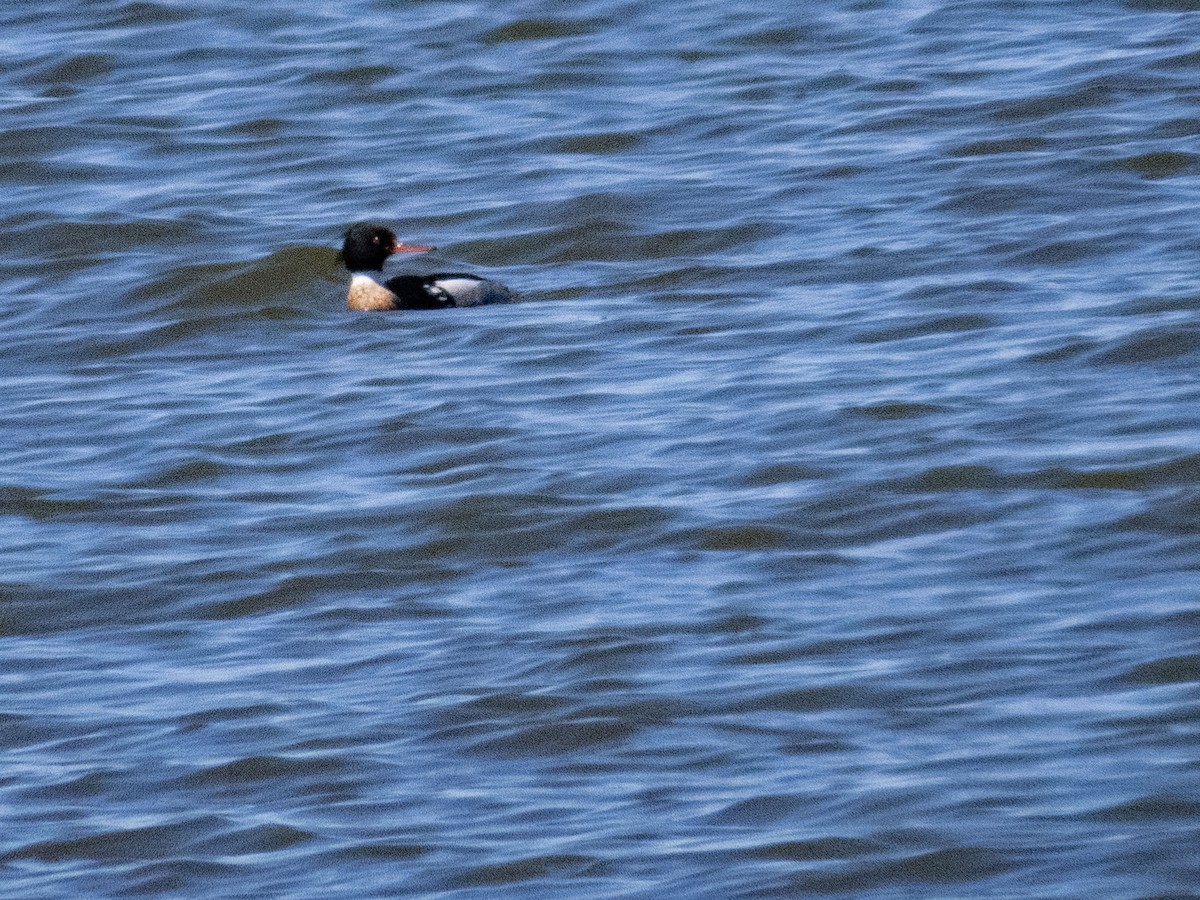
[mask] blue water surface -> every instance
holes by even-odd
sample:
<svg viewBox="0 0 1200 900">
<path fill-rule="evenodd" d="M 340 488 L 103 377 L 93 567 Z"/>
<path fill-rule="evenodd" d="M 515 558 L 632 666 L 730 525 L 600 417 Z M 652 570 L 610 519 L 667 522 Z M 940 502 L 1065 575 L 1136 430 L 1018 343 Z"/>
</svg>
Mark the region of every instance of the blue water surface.
<svg viewBox="0 0 1200 900">
<path fill-rule="evenodd" d="M 366 898 L 1195 897 L 1200 878 L 1200 270 L 1200 2 L 853 0 L 816 4 L 586 0 L 582 4 L 351 0 L 336 4 L 29 0 L 0 10 L 0 385 L 0 897 Z M 439 251 L 389 264 L 390 272 L 476 271 L 521 291 L 520 303 L 469 310 L 351 314 L 336 250 L 346 223 L 374 218 Z"/>
</svg>

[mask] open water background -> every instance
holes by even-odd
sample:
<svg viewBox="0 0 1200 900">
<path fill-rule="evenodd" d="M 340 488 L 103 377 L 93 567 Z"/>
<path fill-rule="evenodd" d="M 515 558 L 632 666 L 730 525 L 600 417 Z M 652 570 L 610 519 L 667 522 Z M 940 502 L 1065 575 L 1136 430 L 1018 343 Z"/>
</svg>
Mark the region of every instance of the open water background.
<svg viewBox="0 0 1200 900">
<path fill-rule="evenodd" d="M 215 2 L 26 0 L 0 9 L 0 896 L 11 898 L 136 896 L 346 898 L 1196 897 L 1200 880 L 1200 9 L 1197 0 L 714 2 Z M 404 266 L 480 271 L 524 292 L 519 305 L 420 314 L 349 315 L 334 249 L 346 222 L 376 217 L 443 249 Z"/>
</svg>

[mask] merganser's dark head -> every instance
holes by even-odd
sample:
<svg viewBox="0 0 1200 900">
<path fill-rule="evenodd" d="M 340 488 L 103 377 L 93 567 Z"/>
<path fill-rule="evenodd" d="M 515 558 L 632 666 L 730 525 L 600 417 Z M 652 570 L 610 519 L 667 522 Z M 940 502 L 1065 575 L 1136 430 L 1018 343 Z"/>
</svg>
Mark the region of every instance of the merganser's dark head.
<svg viewBox="0 0 1200 900">
<path fill-rule="evenodd" d="M 435 249 L 431 246 L 419 245 L 406 245 L 399 242 L 391 230 L 381 225 L 365 222 L 350 225 L 345 232 L 342 253 L 342 259 L 347 269 L 352 272 L 367 271 L 381 271 L 386 260 L 391 254 L 399 252 L 423 252 Z"/>
</svg>

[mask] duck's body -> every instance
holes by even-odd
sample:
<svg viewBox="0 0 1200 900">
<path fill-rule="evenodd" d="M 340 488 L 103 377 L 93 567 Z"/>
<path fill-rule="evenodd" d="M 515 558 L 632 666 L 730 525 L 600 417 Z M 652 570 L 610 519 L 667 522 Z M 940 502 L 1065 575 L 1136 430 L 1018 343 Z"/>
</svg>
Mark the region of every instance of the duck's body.
<svg viewBox="0 0 1200 900">
<path fill-rule="evenodd" d="M 399 275 L 382 282 L 362 273 L 353 273 L 347 299 L 349 308 L 356 310 L 436 309 L 454 307 L 465 307 L 508 302 L 516 296 L 503 285 L 474 275 L 462 273 L 442 273 L 430 275 Z"/>
<path fill-rule="evenodd" d="M 397 252 L 423 252 L 434 248 L 426 246 L 405 245 L 398 242 L 393 232 L 383 226 L 369 223 L 358 223 L 347 228 L 342 253 L 343 262 L 352 275 L 347 301 L 350 309 L 361 310 L 434 309 L 473 306 L 509 302 L 517 295 L 502 284 L 467 273 L 440 273 L 428 275 L 399 275 L 381 282 L 369 273 L 381 272 L 387 258 Z"/>
</svg>

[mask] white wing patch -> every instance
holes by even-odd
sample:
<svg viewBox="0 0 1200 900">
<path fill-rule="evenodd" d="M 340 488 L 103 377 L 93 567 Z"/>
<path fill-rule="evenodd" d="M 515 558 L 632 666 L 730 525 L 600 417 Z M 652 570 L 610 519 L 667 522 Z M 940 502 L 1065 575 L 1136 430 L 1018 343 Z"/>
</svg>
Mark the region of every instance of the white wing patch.
<svg viewBox="0 0 1200 900">
<path fill-rule="evenodd" d="M 439 279 L 434 282 L 436 287 L 454 297 L 457 303 L 469 302 L 469 298 L 481 292 L 482 282 L 474 279 L 456 278 L 449 279 Z"/>
<path fill-rule="evenodd" d="M 435 287 L 453 297 L 456 306 L 474 306 L 507 301 L 511 298 L 511 292 L 499 284 L 482 279 L 466 278 L 444 278 L 434 282 Z"/>
</svg>

